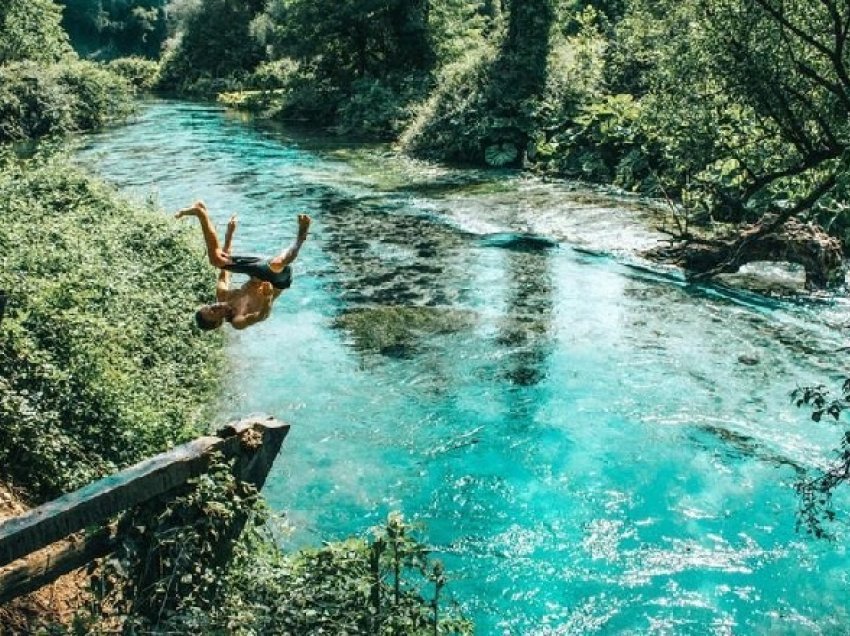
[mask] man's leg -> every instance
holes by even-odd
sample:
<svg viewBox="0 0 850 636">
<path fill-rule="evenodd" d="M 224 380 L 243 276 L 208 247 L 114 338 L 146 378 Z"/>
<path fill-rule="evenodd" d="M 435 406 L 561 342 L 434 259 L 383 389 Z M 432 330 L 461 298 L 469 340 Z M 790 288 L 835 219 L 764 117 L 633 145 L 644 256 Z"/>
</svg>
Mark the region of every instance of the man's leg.
<svg viewBox="0 0 850 636">
<path fill-rule="evenodd" d="M 292 245 L 280 254 L 269 261 L 270 268 L 275 272 L 280 272 L 288 265 L 292 263 L 297 257 L 301 247 L 306 239 L 311 221 L 310 217 L 305 214 L 298 214 L 298 233 L 296 239 Z"/>
<path fill-rule="evenodd" d="M 217 299 L 222 302 L 226 301 L 229 295 L 230 281 L 230 272 L 225 269 L 221 269 L 218 278 L 216 289 Z M 236 215 L 232 215 L 228 223 L 225 239 L 224 250 L 225 254 L 229 257 L 232 252 L 232 243 L 237 225 L 237 219 Z"/>
<path fill-rule="evenodd" d="M 178 211 L 175 215 L 175 219 L 180 219 L 186 216 L 196 216 L 200 222 L 207 250 L 209 261 L 213 266 L 220 268 L 229 263 L 229 259 L 225 251 L 221 249 L 216 232 L 205 205 L 200 200 L 188 208 Z"/>
</svg>

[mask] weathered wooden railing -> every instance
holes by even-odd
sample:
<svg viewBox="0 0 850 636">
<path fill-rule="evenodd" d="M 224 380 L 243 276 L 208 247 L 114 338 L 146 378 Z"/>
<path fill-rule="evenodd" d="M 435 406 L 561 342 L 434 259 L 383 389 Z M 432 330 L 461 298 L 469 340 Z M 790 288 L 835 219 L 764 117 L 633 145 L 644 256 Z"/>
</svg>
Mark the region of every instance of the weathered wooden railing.
<svg viewBox="0 0 850 636">
<path fill-rule="evenodd" d="M 189 480 L 206 473 L 214 453 L 221 453 L 225 459 L 234 459 L 234 476 L 261 489 L 290 426 L 271 418 L 253 418 L 230 424 L 213 436 L 202 437 L 107 477 L 20 515 L 0 522 L 0 605 L 37 589 L 66 574 L 114 551 L 119 539 L 113 526 L 107 525 L 116 515 L 137 505 L 184 488 Z M 83 528 L 98 528 L 82 537 L 70 537 Z M 65 543 L 54 550 L 38 552 L 67 537 Z"/>
</svg>

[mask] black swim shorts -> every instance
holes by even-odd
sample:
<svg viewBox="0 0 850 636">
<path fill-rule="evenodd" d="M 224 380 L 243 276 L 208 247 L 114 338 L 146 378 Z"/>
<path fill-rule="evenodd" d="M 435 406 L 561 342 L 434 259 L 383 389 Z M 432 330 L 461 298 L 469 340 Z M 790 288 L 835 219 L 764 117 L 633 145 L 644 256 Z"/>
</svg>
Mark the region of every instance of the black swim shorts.
<svg viewBox="0 0 850 636">
<path fill-rule="evenodd" d="M 270 259 L 265 257 L 257 256 L 230 256 L 231 263 L 222 268 L 233 273 L 245 274 L 257 279 L 269 282 L 276 288 L 282 290 L 287 289 L 291 286 L 292 278 L 292 272 L 291 267 L 287 265 L 284 269 L 279 272 L 274 272 L 269 265 Z"/>
</svg>

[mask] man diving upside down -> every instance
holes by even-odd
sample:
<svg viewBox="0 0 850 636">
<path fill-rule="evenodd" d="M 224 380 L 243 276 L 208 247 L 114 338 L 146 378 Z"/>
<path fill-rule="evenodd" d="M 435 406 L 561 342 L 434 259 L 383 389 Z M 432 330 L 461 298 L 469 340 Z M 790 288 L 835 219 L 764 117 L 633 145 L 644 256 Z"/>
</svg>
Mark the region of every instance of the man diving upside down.
<svg viewBox="0 0 850 636">
<path fill-rule="evenodd" d="M 278 255 L 270 258 L 255 256 L 240 256 L 231 254 L 232 241 L 237 225 L 236 215 L 230 218 L 227 228 L 224 247 L 220 246 L 214 226 L 203 202 L 199 201 L 176 213 L 175 218 L 179 219 L 188 216 L 196 216 L 200 222 L 210 263 L 220 271 L 216 288 L 216 302 L 202 307 L 195 314 L 196 323 L 203 331 L 219 328 L 226 320 L 234 329 L 242 329 L 266 319 L 270 314 L 273 303 L 281 293 L 291 285 L 292 274 L 290 265 L 297 258 L 300 248 L 306 239 L 311 220 L 306 214 L 298 214 L 298 234 L 294 243 Z M 230 289 L 230 273 L 248 274 L 251 278 L 239 288 Z"/>
</svg>

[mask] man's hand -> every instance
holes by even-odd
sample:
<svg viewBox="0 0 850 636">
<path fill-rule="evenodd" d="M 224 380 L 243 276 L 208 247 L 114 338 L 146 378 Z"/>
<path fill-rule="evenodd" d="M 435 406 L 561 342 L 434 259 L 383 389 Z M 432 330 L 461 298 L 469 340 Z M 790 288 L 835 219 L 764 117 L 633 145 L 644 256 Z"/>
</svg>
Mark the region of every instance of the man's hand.
<svg viewBox="0 0 850 636">
<path fill-rule="evenodd" d="M 231 216 L 227 225 L 227 233 L 233 234 L 237 228 L 238 222 L 237 216 L 235 214 Z"/>
</svg>

